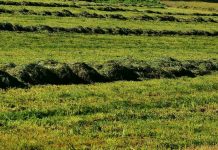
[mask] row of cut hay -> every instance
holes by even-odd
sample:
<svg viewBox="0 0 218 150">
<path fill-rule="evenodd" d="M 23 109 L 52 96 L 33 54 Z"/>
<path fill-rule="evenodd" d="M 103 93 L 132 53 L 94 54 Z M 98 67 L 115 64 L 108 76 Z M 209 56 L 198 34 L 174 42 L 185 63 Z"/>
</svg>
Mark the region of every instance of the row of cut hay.
<svg viewBox="0 0 218 150">
<path fill-rule="evenodd" d="M 210 74 L 211 72 L 218 71 L 218 59 L 214 59 L 198 61 L 190 60 L 184 61 L 180 61 L 176 59 L 172 58 L 161 58 L 150 62 L 131 59 L 126 59 L 109 61 L 103 64 L 92 66 L 85 63 L 80 62 L 74 63 L 61 63 L 53 60 L 41 61 L 25 65 L 16 65 L 12 63 L 8 64 L 1 65 L 0 78 L 0 88 L 4 89 L 16 87 L 25 87 L 25 85 L 37 85 L 52 84 L 56 85 L 65 84 L 63 85 L 72 84 L 89 84 L 99 82 L 110 82 L 123 80 L 132 81 L 138 81 L 147 79 L 162 78 L 173 78 L 185 76 L 191 77 L 195 77 L 201 75 Z"/>
<path fill-rule="evenodd" d="M 81 8 L 81 7 L 73 3 L 73 4 L 58 3 L 54 3 L 38 2 L 22 1 L 21 2 L 13 1 L 0 1 L 0 5 L 7 5 L 22 6 L 34 6 L 49 7 L 68 7 Z"/>
<path fill-rule="evenodd" d="M 138 29 L 122 28 L 118 27 L 114 28 L 110 28 L 92 27 L 86 27 L 80 26 L 71 28 L 57 27 L 53 27 L 45 25 L 33 26 L 24 26 L 16 24 L 15 25 L 10 23 L 0 23 L 0 30 L 5 31 L 11 31 L 30 32 L 45 32 L 43 31 L 50 32 L 60 32 L 75 33 L 94 34 L 103 34 L 122 35 L 145 35 L 162 36 L 171 35 L 169 36 L 180 35 L 186 35 L 205 36 L 218 36 L 218 31 L 211 32 L 207 31 L 199 30 L 181 31 L 165 30 L 148 30 Z"/>
<path fill-rule="evenodd" d="M 86 11 L 84 11 L 80 13 L 73 13 L 70 11 L 65 9 L 61 11 L 46 11 L 36 12 L 32 10 L 25 9 L 17 10 L 18 11 L 5 9 L 0 9 L 0 14 L 4 13 L 13 14 L 18 13 L 24 15 L 37 15 L 48 16 L 67 17 L 77 17 L 96 18 L 108 18 L 122 20 L 132 20 L 151 21 L 164 21 L 183 22 L 210 22 L 217 23 L 217 21 L 212 18 L 210 18 L 206 19 L 201 17 L 197 17 L 186 19 L 182 18 L 178 18 L 174 16 L 164 15 L 166 16 L 151 16 L 145 15 L 141 16 L 127 17 L 123 15 L 119 14 L 104 14 L 90 13 Z"/>
</svg>

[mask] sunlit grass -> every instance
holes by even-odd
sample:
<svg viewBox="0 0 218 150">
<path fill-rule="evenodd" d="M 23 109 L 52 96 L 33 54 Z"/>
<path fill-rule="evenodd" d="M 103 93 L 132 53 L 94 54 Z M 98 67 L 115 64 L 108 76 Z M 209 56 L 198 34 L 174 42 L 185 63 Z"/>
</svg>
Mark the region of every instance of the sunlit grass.
<svg viewBox="0 0 218 150">
<path fill-rule="evenodd" d="M 218 58 L 216 37 L 175 36 L 152 37 L 144 36 L 126 36 L 104 35 L 88 35 L 55 33 L 51 34 L 45 33 L 33 33 L 0 32 L 1 39 L 0 44 L 0 57 L 1 55 L 0 63 L 6 63 L 13 62 L 18 64 L 22 64 L 44 59 L 54 59 L 63 62 L 71 62 L 80 61 L 92 63 L 93 62 L 104 62 L 108 60 L 118 59 L 123 57 L 127 57 L 145 60 L 159 58 L 168 56 L 183 60 L 186 59 L 197 59 L 197 60 L 213 58 Z"/>
<path fill-rule="evenodd" d="M 0 114 L 0 119 L 2 124 L 1 131 L 1 139 L 9 149 L 23 142 L 31 146 L 31 144 L 44 147 L 58 149 L 61 144 L 63 148 L 68 148 L 68 146 L 73 145 L 78 148 L 87 147 L 98 148 L 115 147 L 125 148 L 130 147 L 137 148 L 146 147 L 152 149 L 158 145 L 161 147 L 180 147 L 206 145 L 213 145 L 217 143 L 217 134 L 216 130 L 217 116 L 217 100 L 218 78 L 217 74 L 206 76 L 193 79 L 189 78 L 183 78 L 175 80 L 162 79 L 139 82 L 120 82 L 104 84 L 97 84 L 88 86 L 84 85 L 60 86 L 41 86 L 33 87 L 29 90 L 13 89 L 1 93 L 0 97 L 2 110 Z M 15 140 L 18 135 L 20 140 Z M 31 139 L 31 142 L 26 140 Z"/>
<path fill-rule="evenodd" d="M 35 150 L 50 149 L 54 150 L 67 149 L 174 149 L 217 149 L 218 141 L 218 132 L 217 128 L 218 120 L 218 72 L 194 78 L 185 77 L 173 79 L 159 79 L 131 82 L 124 81 L 108 83 L 101 83 L 86 85 L 67 85 L 55 86 L 51 85 L 33 86 L 28 89 L 16 89 L 0 90 L 0 150 L 14 149 Z M 90 35 L 82 34 L 37 32 L 33 33 L 0 31 L 0 64 L 12 62 L 18 64 L 25 64 L 39 60 L 52 59 L 62 62 L 75 62 L 100 63 L 110 60 L 114 60 L 122 58 L 131 58 L 145 60 L 151 60 L 163 57 L 171 57 L 181 60 L 201 60 L 213 58 L 218 59 L 218 38 L 202 36 L 131 36 L 109 35 Z M 164 22 L 121 21 L 113 19 L 71 18 L 41 16 L 0 14 L 0 22 L 8 22 L 25 25 L 46 25 L 64 27 L 82 26 L 121 27 L 161 30 L 179 30 L 183 31 L 196 29 L 213 31 L 217 31 L 217 23 L 192 23 Z M 143 10 L 151 10 L 163 12 L 204 13 L 216 13 L 216 4 L 192 2 L 165 2 L 173 7 L 155 8 L 116 5 L 123 8 Z M 36 11 L 59 11 L 65 8 L 21 6 L 1 6 L 1 8 L 12 9 L 21 9 L 25 8 Z M 80 12 L 85 10 L 102 14 L 109 13 L 120 13 L 127 16 L 139 15 L 143 12 L 105 12 L 83 8 L 66 8 L 74 12 Z M 65 0 L 46 0 L 45 2 L 73 3 Z M 190 4 L 188 8 L 183 8 L 183 3 Z M 76 2 L 82 4 L 87 2 Z"/>
</svg>

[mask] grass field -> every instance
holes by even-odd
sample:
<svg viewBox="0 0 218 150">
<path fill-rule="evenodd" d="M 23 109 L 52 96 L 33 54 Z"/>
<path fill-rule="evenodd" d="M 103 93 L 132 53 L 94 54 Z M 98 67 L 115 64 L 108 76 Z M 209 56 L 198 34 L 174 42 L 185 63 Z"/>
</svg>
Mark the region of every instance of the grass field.
<svg viewBox="0 0 218 150">
<path fill-rule="evenodd" d="M 119 81 L 103 83 L 60 85 L 30 85 L 30 88 L 18 88 L 0 89 L 0 150 L 45 150 L 104 149 L 190 149 L 214 150 L 218 149 L 218 72 L 214 71 L 209 74 L 192 78 L 184 76 L 176 78 L 147 79 L 142 81 Z M 67 63 L 84 62 L 91 65 L 102 64 L 111 60 L 133 59 L 147 61 L 169 57 L 184 61 L 189 60 L 198 61 L 212 59 L 218 59 L 218 36 L 200 35 L 141 35 L 128 35 L 101 33 L 97 34 L 85 33 L 51 32 L 38 30 L 29 32 L 14 30 L 9 31 L 6 27 L 0 29 L 0 66 L 11 63 L 23 65 L 42 60 L 54 60 Z M 102 2 L 98 1 L 93 2 L 56 0 L 26 0 L 26 2 L 42 2 L 35 6 L 30 3 L 23 5 L 6 4 L 7 0 L 0 0 L 4 3 L 0 4 L 0 23 L 9 23 L 31 27 L 45 25 L 50 27 L 69 28 L 81 26 L 86 27 L 118 28 L 138 29 L 160 31 L 169 31 L 184 32 L 195 31 L 218 32 L 218 3 L 196 1 L 192 2 L 182 1 L 162 1 L 161 3 L 154 1 L 137 2 L 133 1 L 106 1 Z M 69 6 L 46 6 L 41 3 L 49 3 L 66 4 Z M 64 16 L 59 14 L 64 10 L 78 15 Z M 144 16 L 149 16 L 155 18 L 150 20 L 135 19 Z M 162 16 L 167 18 L 174 17 L 181 20 L 161 20 Z M 52 12 L 52 15 L 45 15 L 44 12 Z M 23 2 L 19 0 L 9 0 L 13 2 Z M 88 11 L 89 15 L 80 15 Z M 103 18 L 98 16 L 103 14 Z M 79 7 L 70 7 L 75 5 Z M 0 71 L 0 80 L 2 75 Z"/>
</svg>

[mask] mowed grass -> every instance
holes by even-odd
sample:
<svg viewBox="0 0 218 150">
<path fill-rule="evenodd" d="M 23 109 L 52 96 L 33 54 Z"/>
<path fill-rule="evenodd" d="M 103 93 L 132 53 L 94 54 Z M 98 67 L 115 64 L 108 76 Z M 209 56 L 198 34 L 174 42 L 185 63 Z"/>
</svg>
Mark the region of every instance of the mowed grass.
<svg viewBox="0 0 218 150">
<path fill-rule="evenodd" d="M 28 89 L 12 89 L 5 91 L 0 91 L 0 149 L 74 149 L 83 149 L 87 148 L 96 149 L 151 149 L 184 148 L 189 147 L 194 148 L 203 146 L 210 148 L 216 147 L 218 142 L 217 138 L 218 134 L 217 130 L 218 116 L 217 118 L 218 104 L 218 73 L 210 75 L 194 78 L 164 79 L 150 80 L 139 82 L 120 82 L 96 84 L 92 85 L 44 86 L 35 86 Z M 94 62 L 102 62 L 113 59 L 117 59 L 125 57 L 132 57 L 138 59 L 153 59 L 168 56 L 180 59 L 200 59 L 218 58 L 216 37 L 202 37 L 172 36 L 166 37 L 94 35 L 34 33 L 1 32 L 1 63 L 14 62 L 18 64 L 22 64 L 44 59 L 55 59 L 64 62 L 73 62 L 77 61 Z"/>
<path fill-rule="evenodd" d="M 60 150 L 83 149 L 186 149 L 218 149 L 218 72 L 194 78 L 159 79 L 131 82 L 124 81 L 108 83 L 102 83 L 87 85 L 65 85 L 57 86 L 51 85 L 33 86 L 28 89 L 16 89 L 0 90 L 0 150 Z M 37 32 L 33 33 L 0 31 L 0 64 L 8 63 L 25 64 L 40 60 L 53 59 L 62 62 L 86 62 L 91 64 L 100 63 L 110 60 L 129 58 L 148 60 L 165 57 L 172 57 L 181 60 L 201 60 L 214 58 L 218 59 L 218 37 L 196 36 L 131 36 L 109 35 L 94 35 L 82 34 Z M 213 31 L 217 31 L 217 23 L 187 23 L 151 21 L 147 22 L 139 21 L 121 21 L 113 19 L 100 19 L 35 16 L 15 14 L 0 14 L 0 22 L 8 22 L 25 25 L 46 25 L 64 27 L 83 26 L 118 27 L 138 28 L 160 30 L 168 29 L 185 31 L 199 29 Z M 211 9 L 185 8 L 174 6 L 163 9 L 159 8 L 136 7 L 143 11 L 149 9 L 156 11 L 167 12 L 178 12 L 191 13 L 195 12 L 212 13 L 217 11 Z M 47 10 L 52 11 L 65 9 L 61 8 L 18 6 L 1 6 L 1 8 L 19 9 L 26 8 L 33 10 Z M 142 13 L 126 11 L 121 14 L 129 16 Z M 101 13 L 122 13 L 120 12 L 103 12 L 95 11 Z M 74 9 L 79 12 L 88 8 Z M 205 6 L 212 7 L 207 2 Z M 47 0 L 43 2 L 52 2 L 51 0 Z M 73 8 L 66 8 L 73 11 Z M 95 10 L 88 10 L 94 13 Z M 133 9 L 133 6 L 127 7 Z M 65 3 L 69 2 L 59 1 Z"/>
<path fill-rule="evenodd" d="M 181 1 L 179 0 L 176 1 L 172 0 L 161 0 L 161 2 L 168 6 L 173 7 L 183 8 L 187 9 L 188 7 L 188 9 L 203 10 L 216 11 L 217 13 L 218 9 L 218 3 L 212 3 L 217 1 L 215 0 L 194 0 L 196 1 L 188 0 Z"/>
<path fill-rule="evenodd" d="M 194 78 L 182 78 L 175 80 L 164 79 L 139 82 L 120 82 L 103 84 L 87 85 L 57 86 L 37 86 L 27 90 L 17 89 L 13 89 L 6 91 L 1 91 L 0 99 L 1 113 L 0 112 L 1 128 L 0 145 L 6 149 L 20 148 L 62 149 L 83 149 L 87 148 L 98 149 L 127 149 L 131 148 L 136 149 L 157 149 L 195 147 L 207 146 L 212 147 L 218 143 L 217 121 L 218 95 L 218 78 L 217 74 L 207 76 Z"/>
<path fill-rule="evenodd" d="M 93 62 L 104 62 L 110 60 L 126 57 L 143 60 L 153 59 L 163 57 L 171 57 L 183 60 L 188 59 L 202 60 L 203 59 L 218 58 L 218 53 L 217 49 L 218 45 L 217 41 L 218 37 L 190 36 L 132 36 L 98 35 L 71 34 L 65 33 L 36 33 L 0 32 L 1 39 L 0 42 L 0 63 L 6 63 L 13 62 L 19 64 L 23 64 L 44 59 L 54 59 L 63 62 L 73 62 L 80 61 L 92 63 Z"/>
<path fill-rule="evenodd" d="M 43 0 L 45 1 L 39 0 L 28 0 L 28 2 L 39 2 L 54 3 L 67 4 L 71 4 L 76 2 L 77 3 L 83 4 L 86 3 L 86 4 L 90 2 L 95 4 L 95 3 L 112 4 L 141 4 L 149 6 L 162 7 L 163 5 L 164 4 L 160 3 L 160 0 L 101 0 L 85 1 L 77 0 L 73 1 L 67 0 Z M 24 0 L 10 0 L 13 1 L 17 2 L 21 2 Z M 3 1 L 8 1 L 6 0 L 0 0 Z"/>
<path fill-rule="evenodd" d="M 218 24 L 216 23 L 195 23 L 197 22 L 189 23 L 180 22 L 178 23 L 174 22 L 170 22 L 146 21 L 138 21 L 130 20 L 126 21 L 113 19 L 107 19 L 87 18 L 83 18 L 61 17 L 54 17 L 56 16 L 49 17 L 39 16 L 23 15 L 19 15 L 13 16 L 15 15 L 2 14 L 4 15 L 0 15 L 0 22 L 8 22 L 21 25 L 28 26 L 43 25 L 47 25 L 53 27 L 64 27 L 68 28 L 80 26 L 89 27 L 113 28 L 117 27 L 134 29 L 155 30 L 159 30 L 159 31 L 163 30 L 184 31 L 190 31 L 194 29 L 196 30 L 211 31 L 217 31 Z"/>
<path fill-rule="evenodd" d="M 74 13 L 85 11 L 87 11 L 91 13 L 106 14 L 121 14 L 127 16 L 132 16 L 140 14 L 146 14 L 142 11 L 146 11 L 149 10 L 163 12 L 180 13 L 182 13 L 180 12 L 189 14 L 194 13 L 204 13 L 211 14 L 216 12 L 213 10 L 208 9 L 204 10 L 200 9 L 186 8 L 186 9 L 178 7 L 166 7 L 162 8 L 158 7 L 153 8 L 144 6 L 145 7 L 135 6 L 131 6 L 126 7 L 122 5 L 112 5 L 113 7 L 126 9 L 126 11 L 104 11 L 98 10 L 96 9 L 98 8 L 107 7 L 108 5 L 99 6 L 94 3 L 83 3 L 85 4 L 75 3 L 80 6 L 81 6 L 81 8 L 67 7 L 48 7 L 30 6 L 23 6 L 1 5 L 0 8 L 2 9 L 19 10 L 24 9 L 33 10 L 37 12 L 42 11 L 62 11 L 63 9 L 68 10 Z M 90 7 L 94 8 L 95 10 L 90 9 Z M 139 10 L 139 12 L 135 11 L 133 10 Z M 88 6 L 83 6 L 83 5 L 87 5 Z"/>
</svg>

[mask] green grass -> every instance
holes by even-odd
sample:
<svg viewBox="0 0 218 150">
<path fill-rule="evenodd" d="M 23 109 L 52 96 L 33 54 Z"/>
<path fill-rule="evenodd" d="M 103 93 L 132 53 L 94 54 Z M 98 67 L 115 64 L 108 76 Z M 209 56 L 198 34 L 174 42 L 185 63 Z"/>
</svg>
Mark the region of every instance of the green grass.
<svg viewBox="0 0 218 150">
<path fill-rule="evenodd" d="M 218 2 L 215 0 L 166 0 L 167 1 L 180 1 L 193 2 L 193 1 L 196 2 L 194 1 L 199 2 Z M 166 1 L 164 0 L 162 0 L 162 1 Z"/>
<path fill-rule="evenodd" d="M 86 1 L 79 1 L 81 0 L 74 1 L 66 0 L 68 1 L 60 0 L 47 0 L 43 1 L 39 0 L 11 0 L 9 1 L 16 2 L 35 2 L 51 3 L 62 4 L 66 4 L 71 5 L 75 3 L 80 6 L 83 5 L 96 6 L 100 4 L 100 5 L 111 6 L 120 6 L 127 5 L 132 6 L 130 5 L 135 5 L 154 8 L 163 8 L 166 6 L 163 4 L 158 0 L 93 0 L 92 2 Z M 8 1 L 6 0 L 0 0 L 3 1 Z M 59 5 L 58 7 L 60 7 Z"/>
<path fill-rule="evenodd" d="M 196 16 L 194 13 L 197 13 L 211 15 L 213 14 L 209 12 L 186 12 L 185 15 L 181 15 L 177 14 L 182 10 L 174 10 L 166 9 L 168 10 L 158 9 L 148 9 L 150 8 L 144 9 L 140 9 L 141 12 L 134 12 L 130 11 L 131 10 L 129 7 L 129 11 L 125 12 L 127 11 L 112 12 L 108 11 L 92 10 L 86 8 L 70 9 L 68 7 L 68 9 L 52 7 L 49 8 L 45 7 L 37 7 L 27 6 L 29 7 L 25 7 L 25 9 L 28 9 L 29 11 L 33 11 L 38 14 L 35 16 L 41 16 L 43 19 L 42 14 L 44 11 L 55 12 L 61 12 L 65 10 L 68 10 L 75 14 L 79 14 L 82 13 L 87 12 L 91 14 L 106 15 L 117 14 L 122 15 L 125 17 L 127 17 L 127 20 L 134 20 L 133 18 L 137 17 L 139 18 L 145 15 L 158 18 L 158 17 L 162 16 L 159 14 L 154 13 L 157 12 L 164 13 L 161 15 L 168 16 L 170 16 L 166 13 L 171 13 L 175 14 L 173 16 L 179 19 L 186 19 L 193 20 L 193 18 L 196 18 L 200 16 Z M 22 6 L 17 6 L 13 7 L 9 6 L 3 6 L 5 7 L 0 7 L 0 9 L 6 10 L 15 11 L 14 13 L 17 15 L 22 15 L 22 13 L 20 13 L 24 8 L 24 7 Z M 211 19 L 212 17 L 210 16 L 201 16 L 204 19 Z M 214 20 L 218 21 L 218 17 L 217 16 L 213 16 L 213 21 Z M 153 13 L 147 13 L 145 12 L 149 10 L 151 10 L 155 12 Z M 91 18 L 89 17 L 85 17 L 79 16 L 82 18 Z M 5 17 L 7 13 L 3 14 L 1 14 Z M 118 19 L 114 19 L 115 22 Z M 73 21 L 73 18 L 69 18 L 72 19 Z"/>
<path fill-rule="evenodd" d="M 65 27 L 67 28 L 81 26 L 90 27 L 94 27 L 113 28 L 118 27 L 134 29 L 155 30 L 163 30 L 184 31 L 189 31 L 194 29 L 197 30 L 212 31 L 217 31 L 217 23 L 200 23 L 194 22 L 190 23 L 180 22 L 178 23 L 174 22 L 170 22 L 146 21 L 130 20 L 122 21 L 124 20 L 106 19 L 87 18 L 57 17 L 54 16 L 50 17 L 39 16 L 23 15 L 16 15 L 16 18 L 14 15 L 4 14 L 0 14 L 0 22 L 8 22 L 16 24 L 25 25 L 23 26 L 40 25 L 48 25 L 52 27 Z"/>
<path fill-rule="evenodd" d="M 153 149 L 158 146 L 164 148 L 182 148 L 191 146 L 196 147 L 203 145 L 207 145 L 211 146 L 217 144 L 217 124 L 218 82 L 217 73 L 209 76 L 199 77 L 194 79 L 188 78 L 183 78 L 175 80 L 171 80 L 165 79 L 140 82 L 119 82 L 106 84 L 62 86 L 37 86 L 27 90 L 11 90 L 4 92 L 2 91 L 0 97 L 1 101 L 0 105 L 2 109 L 0 115 L 1 125 L 1 144 L 8 149 L 11 149 L 24 144 L 31 146 L 43 147 L 47 149 L 66 149 L 72 146 L 79 149 L 87 147 L 99 149 L 135 148 L 142 148 Z"/>
<path fill-rule="evenodd" d="M 204 11 L 211 11 L 218 12 L 218 3 L 210 3 L 202 1 L 197 2 L 199 1 L 163 1 L 161 2 L 168 6 L 172 7 L 189 9 Z"/>
<path fill-rule="evenodd" d="M 120 3 L 124 4 L 122 3 L 129 4 L 144 4 L 150 6 L 162 6 L 162 3 L 161 5 L 160 0 L 93 0 L 92 2 L 110 4 L 122 4 Z M 70 2 L 72 1 L 68 0 L 70 1 L 60 0 L 43 0 L 45 1 L 39 0 L 27 0 L 25 1 L 36 2 L 44 2 L 48 3 L 50 2 L 61 3 L 65 3 L 72 4 L 72 2 L 78 2 L 83 3 L 81 2 L 80 1 L 80 0 Z M 10 1 L 14 1 L 21 2 L 26 0 L 12 0 Z M 4 1 L 8 1 L 6 0 L 1 0 Z"/>
<path fill-rule="evenodd" d="M 125 9 L 132 10 L 136 9 L 142 12 L 137 12 L 127 11 L 124 12 L 120 11 L 114 11 L 116 12 L 110 11 L 91 10 L 86 7 L 87 6 L 82 6 L 81 8 L 77 8 L 59 7 L 47 7 L 29 6 L 18 6 L 2 5 L 0 8 L 4 9 L 17 10 L 25 9 L 32 10 L 37 12 L 49 10 L 50 11 L 61 11 L 64 9 L 68 10 L 74 13 L 78 13 L 83 11 L 87 11 L 91 13 L 106 14 L 121 14 L 125 16 L 133 16 L 146 14 L 142 11 L 144 11 L 149 10 L 163 12 L 180 13 L 182 13 L 180 12 L 189 14 L 196 13 L 202 13 L 211 14 L 215 12 L 212 10 L 201 10 L 189 8 L 186 9 L 182 8 L 171 7 L 161 8 L 152 8 L 148 7 L 130 6 L 126 7 L 121 5 L 112 5 L 114 6 Z M 88 3 L 94 8 L 97 8 L 101 6 L 95 6 L 94 4 L 96 3 Z M 83 3 L 77 3 L 77 5 L 83 5 Z M 86 2 L 85 4 L 87 4 Z M 106 4 L 105 6 L 107 6 Z M 101 7 L 103 7 L 102 5 Z"/>
<path fill-rule="evenodd" d="M 104 2 L 105 3 L 113 3 L 111 4 L 115 3 L 115 4 L 119 3 L 134 4 L 146 4 L 148 6 L 159 6 L 157 5 L 162 6 L 159 0 L 94 0 L 95 2 L 100 3 Z"/>
<path fill-rule="evenodd" d="M 75 17 L 67 17 L 47 16 L 33 15 L 11 14 L 0 14 L 0 22 L 8 22 L 16 24 L 19 24 L 27 26 L 34 25 L 46 25 L 58 27 L 74 27 L 79 26 L 94 27 L 101 26 L 99 27 L 111 28 L 118 27 L 131 28 L 129 29 L 135 28 L 135 29 L 139 28 L 147 30 L 167 30 L 182 31 L 199 30 L 212 31 L 217 31 L 217 27 L 218 27 L 217 23 L 213 23 L 203 22 L 202 23 L 196 22 L 184 23 L 186 22 L 168 22 L 150 21 L 128 20 L 106 19 L 93 18 Z M 189 9 L 184 12 L 182 8 L 168 8 L 164 9 L 156 8 L 152 9 L 147 7 L 134 7 L 132 6 L 128 7 L 122 6 L 118 6 L 121 8 L 132 10 L 135 8 L 141 11 L 151 10 L 156 11 L 163 12 L 170 12 L 175 13 L 179 12 L 188 13 L 215 13 L 212 11 L 196 11 Z M 144 12 L 134 12 L 130 11 L 110 12 L 109 11 L 105 12 L 97 10 L 90 10 L 85 7 L 80 8 L 67 8 L 74 13 L 79 13 L 83 11 L 87 11 L 91 13 L 106 14 L 121 14 L 128 17 L 139 16 L 144 15 Z M 22 6 L 1 6 L 1 8 L 16 10 L 20 10 L 24 8 L 38 12 L 47 10 L 52 11 L 61 11 L 66 8 L 42 7 Z M 189 16 L 176 16 L 182 18 L 192 18 L 193 16 Z M 158 16 L 153 14 L 148 14 L 152 16 Z M 213 19 L 217 20 L 217 17 L 213 17 Z"/>
<path fill-rule="evenodd" d="M 3 38 L 0 41 L 0 56 L 1 54 L 0 63 L 9 62 L 14 62 L 20 64 L 27 63 L 42 59 L 55 59 L 62 62 L 73 62 L 77 61 L 94 62 L 101 62 L 113 59 L 118 59 L 124 57 L 132 57 L 136 59 L 153 59 L 166 56 L 170 56 L 181 60 L 188 59 L 201 59 L 218 58 L 217 48 L 218 46 L 217 37 L 208 37 L 167 36 L 159 37 L 137 36 L 126 36 L 104 35 L 91 35 L 69 34 L 56 33 L 52 34 L 42 33 L 27 33 L 5 32 L 0 32 L 0 36 Z"/>
<path fill-rule="evenodd" d="M 28 89 L 18 89 L 0 90 L 0 150 L 31 150 L 42 150 L 96 149 L 201 149 L 218 149 L 218 132 L 217 128 L 218 120 L 218 72 L 208 75 L 194 78 L 160 79 L 148 80 L 137 82 L 123 82 L 102 83 L 87 85 L 68 85 L 56 86 L 52 85 L 34 86 Z M 145 60 L 151 60 L 163 57 L 171 57 L 181 60 L 200 60 L 214 58 L 218 59 L 218 37 L 196 36 L 131 36 L 109 35 L 90 35 L 82 34 L 37 32 L 33 33 L 0 31 L 0 64 L 12 62 L 19 64 L 25 64 L 39 60 L 54 59 L 63 62 L 76 62 L 101 63 L 110 60 L 125 58 L 131 58 Z M 200 30 L 217 31 L 217 23 L 187 23 L 151 21 L 147 22 L 139 21 L 122 21 L 110 19 L 73 18 L 37 16 L 13 14 L 0 14 L 0 22 L 9 22 L 24 25 L 46 25 L 62 27 L 84 26 L 97 27 L 119 27 L 138 28 L 158 30 Z M 122 8 L 145 10 L 151 10 L 163 12 L 204 13 L 216 13 L 216 3 L 190 2 L 189 8 L 182 8 L 183 4 L 188 2 L 165 2 L 172 7 L 157 8 L 126 6 L 116 5 Z M 1 8 L 14 9 L 20 9 L 25 8 L 36 11 L 59 11 L 66 8 L 61 8 L 22 6 L 1 6 Z M 80 12 L 86 10 L 100 14 L 111 13 L 119 13 L 126 16 L 142 15 L 142 12 L 105 12 L 94 10 L 90 10 L 83 6 L 82 8 L 67 8 L 73 12 Z M 53 2 L 72 3 L 57 0 Z M 77 4 L 84 4 L 87 2 L 77 2 Z M 46 0 L 45 3 L 53 0 Z"/>
</svg>

